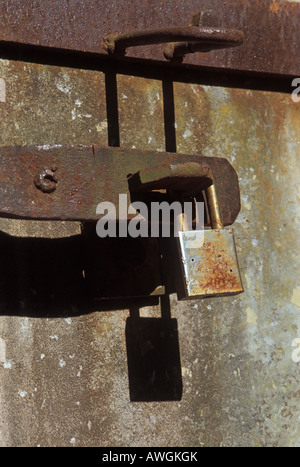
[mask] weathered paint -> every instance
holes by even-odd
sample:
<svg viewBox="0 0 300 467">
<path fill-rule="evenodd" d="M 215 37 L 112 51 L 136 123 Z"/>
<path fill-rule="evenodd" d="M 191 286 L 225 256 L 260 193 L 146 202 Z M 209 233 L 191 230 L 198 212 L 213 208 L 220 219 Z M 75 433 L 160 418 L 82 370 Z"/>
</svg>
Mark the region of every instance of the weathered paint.
<svg viewBox="0 0 300 467">
<path fill-rule="evenodd" d="M 80 144 L 107 144 L 106 110 L 104 88 L 104 74 L 95 72 L 57 67 L 46 67 L 23 62 L 14 62 L 7 60 L 1 60 L 0 77 L 5 80 L 6 90 L 6 103 L 0 103 L 2 124 L 3 126 L 0 137 L 0 145 L 6 145 L 13 140 L 15 144 L 25 144 L 29 141 L 36 145 L 71 144 L 70 139 Z"/>
<path fill-rule="evenodd" d="M 130 402 L 126 347 L 125 325 L 128 315 L 138 311 L 131 303 L 85 305 L 81 310 L 74 302 L 78 292 L 76 271 L 80 271 L 77 237 L 55 240 L 50 244 L 28 245 L 28 240 L 11 236 L 41 235 L 44 224 L 7 221 L 2 224 L 10 236 L 1 235 L 1 299 L 3 312 L 0 318 L 0 337 L 6 342 L 6 362 L 0 365 L 1 432 L 0 445 L 23 446 L 299 446 L 299 363 L 292 357 L 300 331 L 298 293 L 299 285 L 299 150 L 300 107 L 286 94 L 174 83 L 176 138 L 179 152 L 229 158 L 239 175 L 242 203 L 242 209 L 234 226 L 238 257 L 246 291 L 239 296 L 180 302 L 172 294 L 170 298 L 172 318 L 177 318 L 183 388 L 182 399 L 162 402 Z M 28 79 L 19 79 L 20 62 L 1 62 L 1 75 L 7 82 L 7 102 L 0 104 L 1 126 L 1 144 L 71 144 L 75 142 L 106 144 L 106 131 L 97 131 L 105 120 L 103 77 L 102 73 L 27 65 Z M 161 82 L 118 75 L 119 99 L 119 123 L 122 147 L 165 150 Z M 54 275 L 49 278 L 50 289 L 43 289 L 43 276 L 34 269 L 42 261 L 44 252 Z M 158 318 L 161 314 L 160 306 L 140 303 L 140 316 Z M 90 118 L 72 118 L 76 100 L 82 101 Z M 49 224 L 43 235 L 61 237 L 61 225 Z M 53 72 L 64 77 L 63 86 L 71 86 L 67 94 L 56 87 Z M 74 225 L 63 224 L 66 236 L 71 233 Z M 91 85 L 83 88 L 79 84 L 87 80 Z M 13 89 L 9 83 L 19 83 Z"/>
</svg>

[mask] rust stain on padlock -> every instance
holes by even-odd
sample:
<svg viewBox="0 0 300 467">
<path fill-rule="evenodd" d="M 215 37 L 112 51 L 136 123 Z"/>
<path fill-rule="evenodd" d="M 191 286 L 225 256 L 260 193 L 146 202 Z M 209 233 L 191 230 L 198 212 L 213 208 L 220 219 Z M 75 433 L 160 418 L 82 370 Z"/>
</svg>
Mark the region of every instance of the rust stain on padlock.
<svg viewBox="0 0 300 467">
<path fill-rule="evenodd" d="M 239 272 L 233 257 L 232 249 L 228 250 L 228 241 L 224 242 L 224 236 L 219 232 L 215 232 L 215 241 L 205 241 L 203 245 L 202 254 L 205 255 L 205 270 L 203 264 L 198 262 L 198 274 L 200 287 L 204 289 L 206 294 L 211 294 L 212 291 L 218 290 L 221 294 L 229 291 L 239 293 L 241 290 L 241 281 L 239 276 Z"/>
<path fill-rule="evenodd" d="M 228 295 L 235 295 L 243 292 L 243 287 L 236 255 L 233 233 L 233 230 L 207 230 L 203 232 L 203 242 L 199 242 L 193 245 L 193 239 L 191 242 L 191 234 L 195 234 L 195 232 L 179 232 L 179 238 L 183 260 L 182 265 L 184 276 L 184 291 L 179 290 L 179 298 L 184 299 L 201 298 L 206 297 Z"/>
</svg>

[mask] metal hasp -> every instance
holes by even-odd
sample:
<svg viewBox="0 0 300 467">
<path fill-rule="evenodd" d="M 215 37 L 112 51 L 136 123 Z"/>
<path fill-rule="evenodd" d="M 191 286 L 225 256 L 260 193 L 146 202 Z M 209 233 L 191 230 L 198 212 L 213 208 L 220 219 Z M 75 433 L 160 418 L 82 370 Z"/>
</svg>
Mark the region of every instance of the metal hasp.
<svg viewBox="0 0 300 467">
<path fill-rule="evenodd" d="M 190 163 L 160 166 L 142 171 L 132 176 L 129 180 L 129 184 L 135 192 L 140 192 L 149 190 L 166 189 L 176 198 L 196 196 L 201 190 L 205 190 L 209 214 L 210 223 L 212 230 L 187 230 L 182 214 L 179 215 L 182 222 L 182 231 L 177 232 L 177 236 L 170 239 L 173 246 L 171 250 L 171 262 L 177 271 L 176 280 L 176 291 L 179 300 L 200 298 L 213 296 L 235 295 L 244 292 L 240 274 L 232 230 L 224 230 L 222 221 L 213 173 L 208 164 Z"/>
<path fill-rule="evenodd" d="M 0 189 L 0 216 L 28 219 L 63 220 L 88 222 L 100 220 L 96 211 L 97 205 L 103 201 L 112 202 L 116 208 L 117 221 L 119 217 L 119 194 L 127 194 L 128 204 L 137 197 L 141 198 L 141 192 L 137 193 L 138 188 L 130 186 L 127 177 L 140 171 L 143 177 L 149 172 L 158 175 L 155 169 L 157 165 L 174 165 L 191 162 L 209 166 L 213 172 L 220 202 L 220 212 L 224 225 L 232 225 L 240 210 L 240 200 L 237 173 L 226 159 L 214 157 L 195 156 L 175 153 L 138 150 L 111 147 L 91 146 L 46 145 L 44 146 L 12 146 L 0 147 L 1 184 Z M 154 198 L 159 201 L 168 200 L 165 193 L 149 193 L 148 189 L 144 191 L 143 200 L 150 202 Z M 197 188 L 198 192 L 202 190 L 197 172 L 197 177 L 189 177 L 188 190 Z M 133 216 L 128 215 L 128 220 Z"/>
<path fill-rule="evenodd" d="M 106 264 L 111 264 L 109 252 L 124 250 L 124 243 L 120 246 L 114 239 L 104 240 L 96 236 L 95 222 L 101 217 L 97 214 L 97 205 L 103 201 L 111 202 L 116 208 L 117 220 L 119 220 L 119 194 L 127 194 L 128 205 L 133 201 L 139 200 L 145 203 L 171 201 L 174 191 L 191 198 L 201 194 L 203 190 L 217 190 L 220 203 L 218 210 L 218 226 L 233 224 L 240 210 L 240 199 L 238 182 L 236 173 L 227 160 L 220 158 L 124 149 L 108 147 L 86 146 L 55 146 L 0 147 L 0 162 L 2 173 L 2 183 L 0 187 L 0 216 L 14 218 L 60 220 L 77 220 L 91 224 L 84 229 L 89 245 L 93 244 L 95 253 L 87 261 L 86 271 L 89 282 L 98 298 L 115 298 L 115 291 L 103 286 L 109 278 L 114 278 L 118 269 L 117 263 L 118 255 L 109 275 L 107 266 L 105 275 L 99 276 L 99 265 L 106 257 Z M 120 266 L 127 271 L 123 289 L 119 287 L 117 297 L 155 295 L 164 293 L 164 288 L 160 280 L 158 259 L 160 257 L 155 239 L 146 238 L 139 242 L 132 242 L 132 251 L 138 250 L 144 251 L 137 263 L 133 255 L 127 255 Z M 145 282 L 141 279 L 146 276 L 152 279 Z M 135 216 L 127 214 L 127 220 Z M 107 283 L 116 283 L 110 279 Z M 214 219 L 211 210 L 210 217 Z"/>
</svg>

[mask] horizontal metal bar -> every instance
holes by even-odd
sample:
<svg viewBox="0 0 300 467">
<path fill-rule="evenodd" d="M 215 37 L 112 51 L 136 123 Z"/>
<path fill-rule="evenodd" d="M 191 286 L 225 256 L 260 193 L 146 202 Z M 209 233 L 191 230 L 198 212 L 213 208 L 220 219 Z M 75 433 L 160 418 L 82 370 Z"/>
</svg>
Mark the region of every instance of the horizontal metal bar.
<svg viewBox="0 0 300 467">
<path fill-rule="evenodd" d="M 116 214 L 118 219 L 119 201 L 119 194 L 126 194 L 129 205 L 131 201 L 131 194 L 128 183 L 128 176 L 144 169 L 162 164 L 194 162 L 210 166 L 213 171 L 222 220 L 225 225 L 232 225 L 240 210 L 240 198 L 237 174 L 233 168 L 226 159 L 220 158 L 126 149 L 122 148 L 87 146 L 64 146 L 58 145 L 46 146 L 14 146 L 0 147 L 0 216 L 31 219 L 95 221 L 100 218 L 96 213 L 96 206 L 104 200 L 113 203 L 117 210 Z"/>
<path fill-rule="evenodd" d="M 29 0 L 0 0 L 1 27 L 0 34 L 0 45 L 10 44 L 17 47 L 18 44 L 36 46 L 47 48 L 76 51 L 82 53 L 89 52 L 103 57 L 108 55 L 103 43 L 103 37 L 113 31 L 120 34 L 124 31 L 135 31 L 141 29 L 162 29 L 190 24 L 191 17 L 196 13 L 194 0 L 174 0 L 167 2 L 160 0 L 153 2 L 142 0 L 129 2 L 124 0 L 90 0 L 86 3 L 75 0 L 53 0 L 49 2 L 33 2 Z M 225 50 L 216 50 L 206 54 L 193 53 L 185 56 L 183 64 L 225 69 L 229 71 L 254 72 L 294 77 L 300 75 L 300 37 L 299 33 L 300 15 L 300 4 L 295 2 L 282 2 L 271 0 L 238 0 L 213 0 L 202 0 L 200 8 L 204 11 L 214 8 L 221 19 L 220 27 L 241 30 L 245 35 L 245 42 L 242 46 Z M 160 46 L 152 45 L 145 47 L 132 47 L 123 59 L 155 60 L 160 63 L 166 62 Z"/>
</svg>

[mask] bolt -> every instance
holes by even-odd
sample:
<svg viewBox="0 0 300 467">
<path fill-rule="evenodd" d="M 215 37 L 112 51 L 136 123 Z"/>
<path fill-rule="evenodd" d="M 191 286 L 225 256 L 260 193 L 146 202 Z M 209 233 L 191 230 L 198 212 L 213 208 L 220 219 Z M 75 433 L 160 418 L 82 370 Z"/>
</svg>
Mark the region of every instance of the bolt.
<svg viewBox="0 0 300 467">
<path fill-rule="evenodd" d="M 217 12 L 213 10 L 205 10 L 207 11 L 202 11 L 192 16 L 192 20 L 191 25 L 194 26 L 216 27 L 221 27 L 220 24 L 221 24 Z"/>
<path fill-rule="evenodd" d="M 51 193 L 55 190 L 57 186 L 58 180 L 54 172 L 58 169 L 55 166 L 50 169 L 46 167 L 45 167 L 40 170 L 40 171 L 34 180 L 34 185 L 35 183 L 36 188 L 44 192 L 45 193 Z"/>
</svg>

